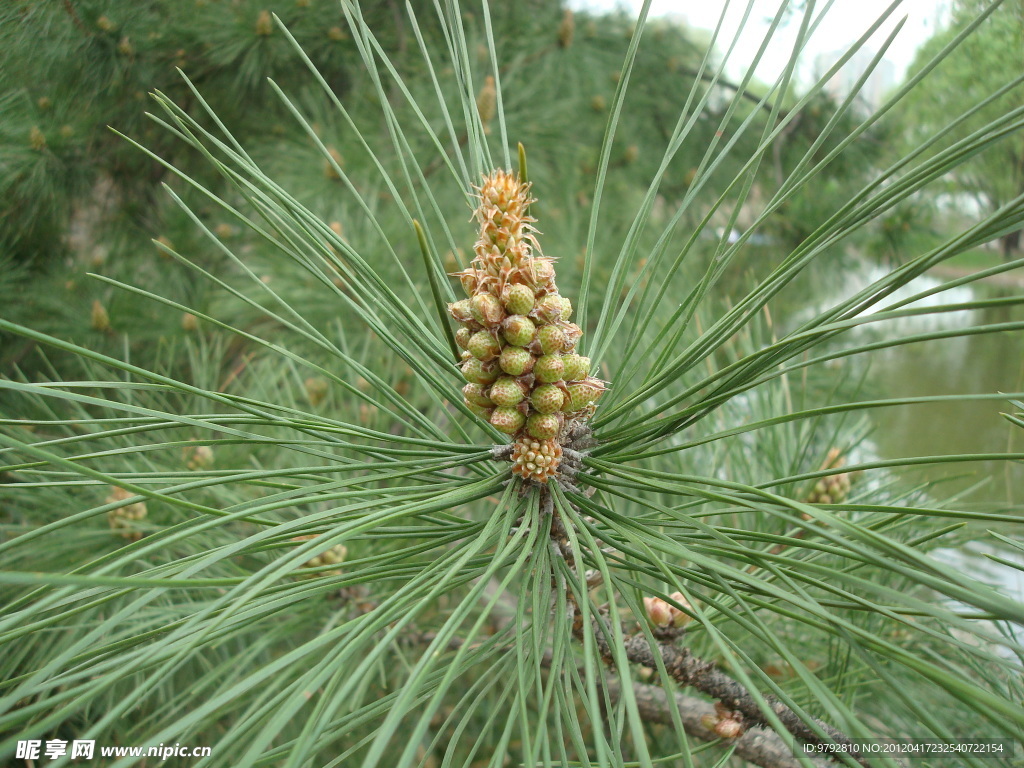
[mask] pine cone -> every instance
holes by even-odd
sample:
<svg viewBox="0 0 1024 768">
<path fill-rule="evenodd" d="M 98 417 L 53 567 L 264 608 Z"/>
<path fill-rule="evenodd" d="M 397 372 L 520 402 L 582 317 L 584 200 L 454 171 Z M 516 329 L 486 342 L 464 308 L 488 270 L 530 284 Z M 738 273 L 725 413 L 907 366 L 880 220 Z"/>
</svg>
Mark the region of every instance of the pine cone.
<svg viewBox="0 0 1024 768">
<path fill-rule="evenodd" d="M 137 525 L 147 517 L 147 508 L 145 502 L 137 502 L 112 509 L 107 514 L 108 523 L 111 529 L 129 541 L 137 541 L 143 536 Z M 124 501 L 136 495 L 118 486 L 111 486 L 111 492 L 105 500 L 107 504 Z"/>
<path fill-rule="evenodd" d="M 557 475 L 567 430 L 592 416 L 595 404 L 607 387 L 604 382 L 590 376 L 590 360 L 574 352 L 583 330 L 568 320 L 572 313 L 572 303 L 558 293 L 554 261 L 540 254 L 529 210 L 529 184 L 522 183 L 516 174 L 499 169 L 486 176 L 478 189 L 480 202 L 474 214 L 480 229 L 471 266 L 453 275 L 459 279 L 468 298 L 449 305 L 449 313 L 460 325 L 455 340 L 463 352 L 462 372 L 469 384 L 462 389 L 467 407 L 515 440 L 511 457 L 514 472 L 528 481 L 543 482 Z"/>
</svg>

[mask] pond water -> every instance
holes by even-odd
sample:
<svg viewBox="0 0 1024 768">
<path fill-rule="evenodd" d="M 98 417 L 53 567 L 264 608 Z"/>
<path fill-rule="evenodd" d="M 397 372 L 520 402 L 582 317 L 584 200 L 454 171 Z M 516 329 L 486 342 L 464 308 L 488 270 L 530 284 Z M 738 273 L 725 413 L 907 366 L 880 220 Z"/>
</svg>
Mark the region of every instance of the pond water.
<svg viewBox="0 0 1024 768">
<path fill-rule="evenodd" d="M 873 399 L 1024 392 L 1024 329 L 919 342 L 843 359 L 836 369 L 840 375 L 864 381 L 862 399 Z M 872 426 L 868 442 L 858 460 L 889 459 L 960 454 L 1024 453 L 1024 429 L 1009 422 L 1000 414 L 1019 412 L 1008 399 L 973 400 L 957 398 L 943 402 L 886 407 L 867 411 Z M 1020 514 L 1024 520 L 1024 462 L 992 461 L 938 463 L 897 470 L 900 481 L 928 483 L 932 497 L 939 501 L 959 494 L 957 505 Z M 856 329 L 837 342 L 841 347 L 931 332 L 1024 321 L 1024 306 L 1005 306 L 988 309 L 927 314 L 882 324 L 869 324 Z M 954 549 L 936 551 L 934 555 L 954 569 L 999 586 L 1010 595 L 1024 601 L 1024 556 L 993 543 L 987 536 Z M 791 320 L 797 324 L 849 297 L 886 274 L 880 267 L 863 265 L 834 272 L 827 286 L 819 285 L 818 298 L 795 312 Z M 998 284 L 979 282 L 955 288 L 914 304 L 938 306 L 1024 294 L 1024 278 L 1019 278 Z M 916 279 L 884 302 L 884 306 L 938 286 L 951 277 L 927 274 Z M 991 554 L 1020 563 L 1020 570 L 992 566 Z M 1018 534 L 1013 525 L 987 526 L 1015 538 Z"/>
<path fill-rule="evenodd" d="M 866 385 L 871 397 L 917 397 L 941 395 L 1024 392 L 1024 331 L 1017 330 L 958 337 L 899 346 L 853 359 L 867 367 Z M 999 414 L 1017 410 L 1007 399 L 985 400 L 958 399 L 944 402 L 890 407 L 871 411 L 873 445 L 881 459 L 973 453 L 1024 452 L 1024 429 L 1012 424 Z M 1024 511 L 1024 462 L 986 461 L 978 462 L 933 464 L 909 471 L 904 477 L 936 482 L 935 495 L 942 496 L 965 491 L 972 502 L 1005 502 Z M 845 343 L 937 331 L 1024 320 L 1024 306 L 1007 307 L 924 315 L 881 325 L 867 326 L 854 332 Z M 1020 286 L 977 282 L 930 297 L 923 303 L 938 305 L 1021 294 Z M 821 304 L 824 308 L 853 293 L 884 274 L 878 267 L 864 267 L 847 272 L 841 288 Z M 885 304 L 939 286 L 944 279 L 930 274 L 917 278 Z"/>
</svg>

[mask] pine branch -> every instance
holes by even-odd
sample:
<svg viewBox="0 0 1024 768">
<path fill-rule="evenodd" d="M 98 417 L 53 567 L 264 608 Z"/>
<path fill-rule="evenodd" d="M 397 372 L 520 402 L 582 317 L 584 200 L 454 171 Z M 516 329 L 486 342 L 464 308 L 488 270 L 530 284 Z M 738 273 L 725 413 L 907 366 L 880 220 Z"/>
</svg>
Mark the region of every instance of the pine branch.
<svg viewBox="0 0 1024 768">
<path fill-rule="evenodd" d="M 85 34 L 91 36 L 92 33 L 88 30 L 82 21 L 72 3 L 71 0 L 62 0 L 62 5 L 76 27 Z"/>
<path fill-rule="evenodd" d="M 771 727 L 756 700 L 744 686 L 716 668 L 714 664 L 696 657 L 686 648 L 678 648 L 668 638 L 657 643 L 656 647 L 669 675 L 682 687 L 693 687 L 717 700 L 734 713 L 740 714 L 745 727 Z M 863 765 L 868 765 L 855 749 L 850 738 L 837 729 L 815 718 L 814 724 L 827 735 L 824 739 L 796 713 L 772 696 L 764 696 L 765 700 L 790 734 L 810 744 L 822 745 L 835 743 L 850 749 L 849 753 Z M 630 662 L 651 668 L 658 668 L 654 649 L 643 634 L 635 634 L 626 638 L 624 645 L 625 654 Z M 614 667 L 614 654 L 607 640 L 611 633 L 605 618 L 594 614 L 591 619 L 594 639 L 602 658 L 610 667 Z M 582 626 L 577 635 L 582 639 Z"/>
<path fill-rule="evenodd" d="M 723 709 L 742 722 L 744 729 L 771 726 L 757 701 L 744 685 L 717 669 L 714 663 L 695 657 L 689 649 L 679 647 L 674 643 L 684 632 L 670 627 L 654 632 L 658 643 L 653 647 L 644 634 L 636 633 L 625 637 L 623 650 L 629 662 L 653 669 L 658 668 L 657 652 L 668 674 L 682 687 L 693 687 L 715 699 Z M 799 715 L 779 700 L 769 695 L 763 697 L 782 724 L 791 735 L 808 743 L 817 745 L 838 744 L 848 749 L 846 753 L 863 765 L 868 765 L 849 737 L 834 727 L 816 718 L 812 722 L 825 736 L 824 738 Z M 571 569 L 574 563 L 565 524 L 555 510 L 550 491 L 542 488 L 541 509 L 551 512 L 551 538 L 554 548 Z M 615 654 L 609 642 L 613 635 L 605 612 L 591 614 L 591 628 L 596 647 L 602 659 L 610 669 L 615 670 Z M 583 615 L 571 591 L 568 597 L 574 611 L 573 634 L 582 642 L 584 638 Z M 664 712 L 668 711 L 666 698 Z"/>
<path fill-rule="evenodd" d="M 701 722 L 704 718 L 715 715 L 715 708 L 707 701 L 677 693 L 672 696 L 660 686 L 633 682 L 632 690 L 639 712 L 644 721 L 666 725 L 674 724 L 671 709 L 674 705 L 687 734 L 696 739 L 703 741 L 719 740 L 719 736 Z M 794 756 L 790 747 L 771 729 L 748 729 L 741 737 L 730 742 L 736 756 L 762 768 L 801 768 L 805 765 Z M 622 682 L 617 678 L 609 678 L 605 684 L 612 705 L 617 703 L 622 691 Z M 810 759 L 810 765 L 822 768 L 828 764 L 824 759 Z"/>
<path fill-rule="evenodd" d="M 676 693 L 670 701 L 670 694 L 659 686 L 632 682 L 633 693 L 640 715 L 645 721 L 670 726 L 674 724 L 671 709 L 674 703 L 684 728 L 689 736 L 701 742 L 721 741 L 721 737 L 703 723 L 705 719 L 716 714 L 715 708 L 709 701 Z M 751 728 L 737 738 L 727 742 L 733 749 L 735 755 L 760 768 L 804 768 L 808 763 L 802 763 L 794 756 L 791 748 L 771 729 Z M 606 677 L 603 684 L 608 693 L 610 705 L 614 706 L 621 696 L 622 683 L 616 676 Z M 428 645 L 436 639 L 437 633 L 430 631 L 411 634 L 406 639 L 407 644 Z M 461 637 L 456 636 L 449 639 L 447 648 L 451 651 L 458 651 L 465 643 Z M 549 668 L 553 658 L 552 648 L 546 648 L 540 660 L 541 667 Z M 809 758 L 811 767 L 824 768 L 828 765 L 827 759 Z M 512 620 L 511 616 L 494 628 L 495 632 L 503 631 Z M 509 645 L 506 652 L 513 653 L 516 646 Z M 585 670 L 581 667 L 578 672 L 585 675 Z"/>
<path fill-rule="evenodd" d="M 691 67 L 681 66 L 680 70 L 683 74 L 695 77 L 699 77 L 704 81 L 734 92 L 740 97 L 752 102 L 760 109 L 765 110 L 770 116 L 776 108 L 773 102 L 765 100 L 762 104 L 762 98 L 739 84 L 730 81 L 722 77 L 715 78 L 714 74 L 705 70 L 699 70 Z M 788 114 L 788 110 L 779 109 L 776 122 L 781 122 Z"/>
</svg>

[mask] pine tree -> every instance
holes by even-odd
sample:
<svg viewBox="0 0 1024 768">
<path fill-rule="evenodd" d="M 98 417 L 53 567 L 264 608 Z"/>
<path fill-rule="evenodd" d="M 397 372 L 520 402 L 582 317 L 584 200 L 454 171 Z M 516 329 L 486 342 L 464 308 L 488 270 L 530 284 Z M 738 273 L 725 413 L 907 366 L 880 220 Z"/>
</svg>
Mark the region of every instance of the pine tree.
<svg viewBox="0 0 1024 768">
<path fill-rule="evenodd" d="M 1022 123 L 1014 112 L 934 158 L 920 152 L 853 182 L 843 205 L 818 214 L 794 248 L 770 256 L 749 245 L 802 190 L 812 190 L 857 137 L 892 114 L 887 106 L 819 154 L 850 110 L 844 102 L 781 182 L 767 165 L 775 143 L 820 95 L 823 81 L 782 109 L 789 74 L 758 97 L 748 78 L 723 86 L 716 51 L 656 25 L 566 13 L 556 3 L 343 6 L 346 90 L 312 56 L 318 31 L 339 38 L 313 15 L 282 19 L 253 6 L 210 2 L 169 36 L 218 20 L 219 43 L 197 49 L 224 68 L 155 91 L 154 135 L 139 127 L 118 150 L 166 184 L 157 252 L 95 278 L 111 298 L 160 309 L 162 328 L 131 328 L 113 300 L 88 306 L 85 333 L 49 332 L 3 317 L 0 330 L 35 348 L 34 368 L 0 380 L 5 608 L 0 619 L 0 751 L 15 754 L 18 740 L 96 739 L 99 744 L 212 746 L 200 765 L 692 765 L 736 759 L 763 766 L 814 765 L 804 747 L 851 747 L 854 739 L 1020 737 L 1020 602 L 942 559 L 943 552 L 983 542 L 997 567 L 1013 568 L 1015 515 L 907 485 L 901 474 L 918 464 L 993 458 L 967 455 L 878 460 L 865 447 L 859 414 L 900 402 L 861 397 L 827 365 L 915 341 L 914 335 L 865 340 L 854 329 L 947 310 L 893 295 L 933 265 L 1021 224 L 1020 200 L 811 316 L 779 318 L 780 299 L 843 242 Z M 270 72 L 265 98 L 242 113 L 240 94 Z M 930 339 L 1022 327 L 1017 322 L 925 333 Z M 646 74 L 670 67 L 691 73 L 659 91 Z M 743 266 L 755 273 L 742 292 L 718 291 Z M 890 757 L 861 752 L 837 764 L 892 765 Z M 1019 299 L 972 299 L 959 310 L 1018 304 Z M 618 56 L 617 77 L 605 77 L 592 65 Z M 1021 393 L 976 396 L 998 408 Z M 74 2 L 80 24 L 100 23 Z M 230 30 L 257 40 L 231 46 Z"/>
</svg>

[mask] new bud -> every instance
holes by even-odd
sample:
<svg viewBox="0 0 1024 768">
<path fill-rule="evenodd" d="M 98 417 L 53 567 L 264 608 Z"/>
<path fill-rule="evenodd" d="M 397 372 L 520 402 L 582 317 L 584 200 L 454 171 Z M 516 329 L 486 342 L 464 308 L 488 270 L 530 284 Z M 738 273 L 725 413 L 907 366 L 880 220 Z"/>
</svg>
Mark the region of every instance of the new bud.
<svg viewBox="0 0 1024 768">
<path fill-rule="evenodd" d="M 666 628 L 670 626 L 672 622 L 672 616 L 670 612 L 670 607 L 667 602 L 660 598 L 654 597 L 644 597 L 643 600 L 646 613 L 648 618 L 655 627 Z"/>
<path fill-rule="evenodd" d="M 559 387 L 552 384 L 545 384 L 535 388 L 530 399 L 535 410 L 542 414 L 550 414 L 561 410 L 564 402 L 565 397 L 562 391 Z"/>
<path fill-rule="evenodd" d="M 547 440 L 557 436 L 561 427 L 561 422 L 557 414 L 548 414 L 534 413 L 528 418 L 526 424 L 527 431 L 529 435 L 539 440 Z"/>
<path fill-rule="evenodd" d="M 508 346 L 502 352 L 499 361 L 500 369 L 511 376 L 520 376 L 529 373 L 534 367 L 534 357 L 524 348 L 513 346 Z"/>
<path fill-rule="evenodd" d="M 489 391 L 489 397 L 497 406 L 514 406 L 519 404 L 524 398 L 524 393 L 522 388 L 514 378 L 505 376 L 498 379 L 491 387 Z"/>
<path fill-rule="evenodd" d="M 503 335 L 508 344 L 520 347 L 526 347 L 532 343 L 537 333 L 535 323 L 529 318 L 520 314 L 508 316 L 503 323 Z"/>
<path fill-rule="evenodd" d="M 502 293 L 502 300 L 505 306 L 507 312 L 511 315 L 526 315 L 534 308 L 535 300 L 534 292 L 526 285 L 519 284 L 506 286 Z"/>
<path fill-rule="evenodd" d="M 727 718 L 718 721 L 713 728 L 714 732 L 721 738 L 730 739 L 738 738 L 744 731 L 742 724 L 738 721 L 731 718 Z"/>
<path fill-rule="evenodd" d="M 502 406 L 495 409 L 490 418 L 490 423 L 500 431 L 507 434 L 512 435 L 519 431 L 525 422 L 525 418 L 521 412 L 515 407 Z"/>
<path fill-rule="evenodd" d="M 680 628 L 689 623 L 691 617 L 664 599 L 656 597 L 644 597 L 644 604 L 648 617 L 655 626 L 666 629 L 670 627 Z M 673 601 L 688 608 L 692 607 L 679 591 L 670 596 Z"/>
<path fill-rule="evenodd" d="M 680 628 L 685 626 L 692 620 L 691 616 L 673 605 L 669 604 L 669 608 L 672 619 L 670 620 L 673 627 Z M 669 595 L 672 600 L 680 605 L 692 610 L 692 606 L 685 597 L 678 591 Z"/>
<path fill-rule="evenodd" d="M 534 373 L 538 380 L 544 383 L 552 383 L 562 379 L 564 372 L 564 366 L 561 357 L 556 354 L 547 354 L 538 358 L 534 367 Z"/>
</svg>

